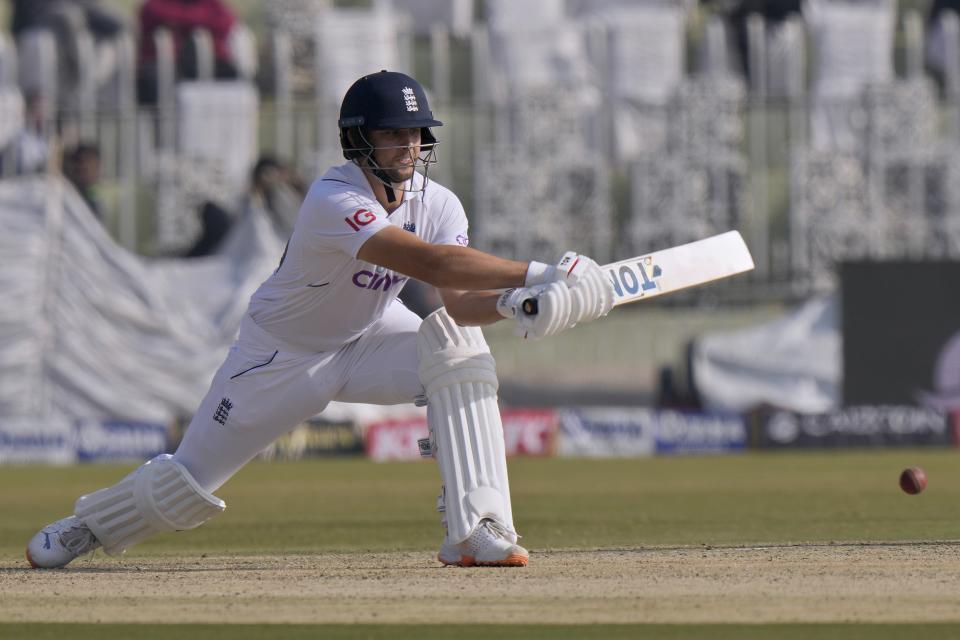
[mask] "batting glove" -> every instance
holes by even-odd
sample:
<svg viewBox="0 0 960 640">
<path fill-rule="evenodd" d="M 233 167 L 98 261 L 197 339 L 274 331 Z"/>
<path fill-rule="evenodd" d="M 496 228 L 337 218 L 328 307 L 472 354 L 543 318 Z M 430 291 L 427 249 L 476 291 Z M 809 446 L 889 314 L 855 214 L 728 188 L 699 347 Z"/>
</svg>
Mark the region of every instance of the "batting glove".
<svg viewBox="0 0 960 640">
<path fill-rule="evenodd" d="M 534 340 L 552 335 L 575 325 L 571 320 L 573 298 L 571 291 L 564 283 L 555 282 L 550 284 L 538 285 L 534 287 L 509 290 L 503 294 L 498 302 L 498 310 L 503 316 L 514 319 L 517 323 L 516 334 L 525 339 Z"/>
</svg>

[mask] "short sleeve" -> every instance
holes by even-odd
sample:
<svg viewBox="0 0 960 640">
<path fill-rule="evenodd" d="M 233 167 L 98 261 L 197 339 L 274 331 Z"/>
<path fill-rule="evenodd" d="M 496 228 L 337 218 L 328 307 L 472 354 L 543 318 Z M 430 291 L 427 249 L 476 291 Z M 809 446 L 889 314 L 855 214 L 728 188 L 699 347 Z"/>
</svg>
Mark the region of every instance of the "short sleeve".
<svg viewBox="0 0 960 640">
<path fill-rule="evenodd" d="M 355 258 L 361 246 L 372 236 L 390 224 L 386 212 L 380 204 L 374 200 L 349 189 L 328 186 L 321 180 L 312 187 L 305 201 L 300 216 L 304 223 L 304 235 L 310 247 L 317 250 L 337 250 Z"/>
<path fill-rule="evenodd" d="M 469 242 L 467 216 L 461 203 L 457 197 L 448 192 L 442 204 L 441 209 L 440 223 L 437 230 L 437 234 L 433 242 L 437 244 L 449 244 L 463 246 L 468 246 Z"/>
</svg>

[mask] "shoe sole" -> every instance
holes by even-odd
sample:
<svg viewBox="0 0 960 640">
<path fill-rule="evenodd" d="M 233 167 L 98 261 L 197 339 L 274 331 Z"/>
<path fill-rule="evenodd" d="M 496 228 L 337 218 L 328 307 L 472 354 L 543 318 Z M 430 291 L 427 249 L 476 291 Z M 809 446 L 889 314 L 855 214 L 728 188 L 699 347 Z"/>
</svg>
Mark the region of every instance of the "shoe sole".
<svg viewBox="0 0 960 640">
<path fill-rule="evenodd" d="M 478 566 L 485 567 L 524 567 L 528 565 L 529 558 L 525 555 L 519 554 L 511 554 L 504 559 L 491 562 L 481 562 L 470 556 L 462 556 L 457 566 L 466 567 Z"/>
<path fill-rule="evenodd" d="M 460 566 L 458 561 L 448 561 L 444 559 L 439 555 L 438 554 L 437 559 L 438 561 L 445 566 Z"/>
<path fill-rule="evenodd" d="M 38 569 L 43 568 L 34 561 L 30 553 L 29 548 L 25 549 L 25 555 L 28 562 L 33 569 Z"/>
</svg>

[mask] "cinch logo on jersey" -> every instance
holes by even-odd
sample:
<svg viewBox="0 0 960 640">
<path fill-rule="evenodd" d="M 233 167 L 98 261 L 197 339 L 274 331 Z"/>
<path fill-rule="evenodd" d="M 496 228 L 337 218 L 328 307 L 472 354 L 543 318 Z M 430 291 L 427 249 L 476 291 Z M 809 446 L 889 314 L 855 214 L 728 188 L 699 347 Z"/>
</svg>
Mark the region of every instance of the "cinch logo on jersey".
<svg viewBox="0 0 960 640">
<path fill-rule="evenodd" d="M 415 112 L 419 111 L 418 102 L 414 90 L 409 87 L 405 87 L 402 91 L 404 98 L 406 108 L 408 112 Z"/>
<path fill-rule="evenodd" d="M 461 234 L 456 237 L 456 242 L 461 246 L 468 246 L 469 242 L 468 237 L 465 235 Z"/>
<path fill-rule="evenodd" d="M 369 290 L 377 290 L 388 291 L 396 284 L 404 282 L 408 277 L 389 274 L 379 275 L 366 269 L 353 274 L 352 281 L 357 287 Z"/>
<path fill-rule="evenodd" d="M 413 222 L 407 221 L 409 222 L 404 222 L 402 226 L 403 230 L 415 233 L 416 231 L 416 224 Z"/>
<path fill-rule="evenodd" d="M 376 220 L 376 214 L 366 209 L 358 209 L 353 215 L 344 218 L 345 222 L 355 231 L 359 231 L 362 226 L 365 226 Z"/>
</svg>

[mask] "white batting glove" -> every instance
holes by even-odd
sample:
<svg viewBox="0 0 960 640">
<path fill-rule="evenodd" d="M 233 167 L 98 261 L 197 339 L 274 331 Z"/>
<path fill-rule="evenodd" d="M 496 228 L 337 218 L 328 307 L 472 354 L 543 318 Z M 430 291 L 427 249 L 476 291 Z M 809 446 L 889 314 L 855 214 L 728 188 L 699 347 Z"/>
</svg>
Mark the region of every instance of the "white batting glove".
<svg viewBox="0 0 960 640">
<path fill-rule="evenodd" d="M 508 290 L 499 298 L 497 306 L 499 313 L 505 317 L 514 319 L 517 323 L 515 333 L 522 338 L 533 340 L 553 335 L 574 325 L 570 320 L 573 298 L 570 290 L 564 283 L 556 282 L 551 284 L 538 285 L 534 287 Z"/>
<path fill-rule="evenodd" d="M 529 288 L 541 284 L 547 284 L 558 281 L 566 282 L 570 286 L 577 283 L 587 272 L 598 265 L 595 261 L 587 256 L 571 251 L 567 251 L 556 265 L 550 265 L 534 261 L 529 262 L 525 279 L 524 286 Z"/>
<path fill-rule="evenodd" d="M 576 281 L 576 276 L 571 273 L 577 271 L 581 259 L 591 260 L 573 251 L 567 251 L 556 265 L 551 265 L 534 261 L 529 262 L 524 284 L 525 287 L 532 287 L 538 285 L 561 281 L 567 282 L 572 276 Z"/>
<path fill-rule="evenodd" d="M 498 299 L 497 304 L 497 310 L 499 314 L 505 318 L 510 319 L 516 318 L 521 309 L 521 305 L 526 301 L 535 298 L 535 293 L 529 288 L 521 287 L 505 290 Z"/>
<path fill-rule="evenodd" d="M 591 321 L 608 314 L 613 306 L 615 293 L 612 281 L 600 268 L 595 261 L 580 255 L 578 262 L 568 276 L 567 282 L 572 296 L 571 326 L 577 324 Z"/>
<path fill-rule="evenodd" d="M 528 267 L 526 287 L 530 287 L 533 279 L 533 285 L 554 282 L 564 282 L 571 288 L 574 294 L 571 316 L 571 326 L 607 315 L 613 306 L 614 294 L 613 283 L 603 273 L 595 261 L 584 255 L 568 250 L 555 267 L 532 261 Z"/>
</svg>

